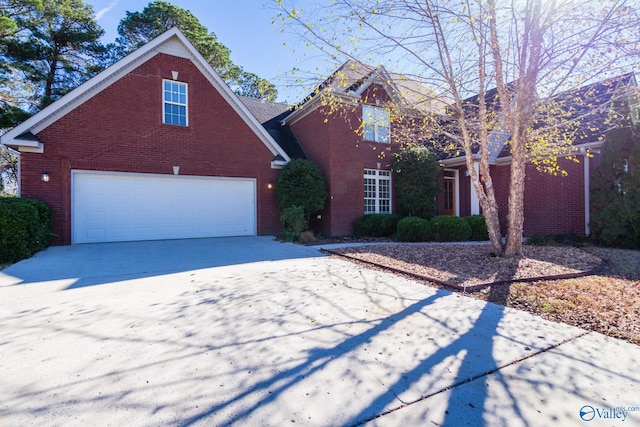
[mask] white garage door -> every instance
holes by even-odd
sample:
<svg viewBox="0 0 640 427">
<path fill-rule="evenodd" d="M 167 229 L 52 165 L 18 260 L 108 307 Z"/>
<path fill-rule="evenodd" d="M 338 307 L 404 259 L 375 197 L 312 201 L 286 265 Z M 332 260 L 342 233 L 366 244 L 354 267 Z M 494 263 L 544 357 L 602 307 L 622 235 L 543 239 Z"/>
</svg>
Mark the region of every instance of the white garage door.
<svg viewBox="0 0 640 427">
<path fill-rule="evenodd" d="M 72 227 L 73 243 L 129 241 L 252 235 L 256 234 L 256 210 L 255 179 L 196 177 L 179 176 L 72 171 Z"/>
</svg>

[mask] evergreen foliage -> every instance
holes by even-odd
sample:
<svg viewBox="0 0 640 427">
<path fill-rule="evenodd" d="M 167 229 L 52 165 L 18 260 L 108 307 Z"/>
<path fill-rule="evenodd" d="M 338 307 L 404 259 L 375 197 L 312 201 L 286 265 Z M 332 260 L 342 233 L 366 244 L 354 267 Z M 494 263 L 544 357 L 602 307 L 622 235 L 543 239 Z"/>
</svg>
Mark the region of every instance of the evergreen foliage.
<svg viewBox="0 0 640 427">
<path fill-rule="evenodd" d="M 473 215 L 471 216 L 463 217 L 467 222 L 471 228 L 472 232 L 471 236 L 471 240 L 476 241 L 482 241 L 489 240 L 485 217 L 482 215 Z"/>
<path fill-rule="evenodd" d="M 0 198 L 0 262 L 15 262 L 30 257 L 35 253 L 47 247 L 51 233 L 53 214 L 52 210 L 44 203 L 33 199 L 5 198 Z"/>
<path fill-rule="evenodd" d="M 406 217 L 398 222 L 396 238 L 400 241 L 414 242 L 429 241 L 432 237 L 431 226 L 429 221 L 423 218 L 417 217 Z"/>
<path fill-rule="evenodd" d="M 32 96 L 30 100 L 34 111 L 42 109 L 101 70 L 100 59 L 105 53 L 105 49 L 99 40 L 104 31 L 97 23 L 91 6 L 86 4 L 81 0 L 47 0 L 40 5 L 32 1 L 14 1 L 14 7 L 24 10 L 22 14 L 15 16 L 13 20 L 16 30 L 12 35 L 1 39 L 3 47 L 2 55 L 5 61 L 4 73 L 10 70 L 18 71 L 32 87 Z"/>
<path fill-rule="evenodd" d="M 281 215 L 289 208 L 301 208 L 304 212 L 304 219 L 308 223 L 312 215 L 322 210 L 324 206 L 327 195 L 324 178 L 319 168 L 311 161 L 304 159 L 294 159 L 285 165 L 281 171 L 276 182 L 276 195 L 278 203 L 278 208 Z"/>
<path fill-rule="evenodd" d="M 591 177 L 591 219 L 590 226 L 592 238 L 602 245 L 626 248 L 640 248 L 640 127 L 615 129 L 609 133 L 607 140 L 603 147 L 601 160 Z"/>
<path fill-rule="evenodd" d="M 434 240 L 443 242 L 450 241 L 466 241 L 470 239 L 472 235 L 472 230 L 468 222 L 464 218 L 453 216 L 443 215 L 435 217 L 431 220 L 431 229 Z"/>
<path fill-rule="evenodd" d="M 392 164 L 392 169 L 394 173 L 396 205 L 400 214 L 407 216 L 416 216 L 428 219 L 434 216 L 437 210 L 437 196 L 440 191 L 440 170 L 437 160 L 427 147 L 416 145 L 410 145 L 400 149 L 394 156 Z"/>
<path fill-rule="evenodd" d="M 125 18 L 121 20 L 118 29 L 119 36 L 114 47 L 117 52 L 116 59 L 130 53 L 154 38 L 174 27 L 178 27 L 204 58 L 234 90 L 239 95 L 274 100 L 278 94 L 274 85 L 269 82 L 233 63 L 230 56 L 230 51 L 226 46 L 219 42 L 215 34 L 211 32 L 189 11 L 162 0 L 155 0 L 147 5 L 142 12 L 127 12 Z"/>
<path fill-rule="evenodd" d="M 394 235 L 397 229 L 397 225 L 403 216 L 395 214 L 367 214 L 357 218 L 354 222 L 354 234 L 357 236 L 384 237 L 390 237 Z"/>
</svg>

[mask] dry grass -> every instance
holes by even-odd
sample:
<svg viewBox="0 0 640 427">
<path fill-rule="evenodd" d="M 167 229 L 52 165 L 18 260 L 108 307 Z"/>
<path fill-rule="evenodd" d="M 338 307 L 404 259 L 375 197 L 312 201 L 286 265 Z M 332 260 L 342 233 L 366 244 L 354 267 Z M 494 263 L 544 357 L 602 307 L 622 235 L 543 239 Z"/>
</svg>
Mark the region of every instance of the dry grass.
<svg viewBox="0 0 640 427">
<path fill-rule="evenodd" d="M 566 246 L 525 246 L 524 257 L 514 260 L 508 260 L 492 257 L 488 246 L 467 245 L 416 245 L 398 244 L 347 248 L 338 251 L 361 261 L 372 262 L 384 268 L 391 268 L 424 277 L 425 283 L 434 285 L 433 280 L 464 286 L 469 286 L 503 280 L 548 276 L 586 271 L 606 262 L 606 268 L 595 275 L 571 279 L 556 280 L 542 279 L 527 283 L 519 282 L 488 287 L 478 292 L 470 293 L 473 297 L 498 303 L 530 312 L 548 319 L 577 326 L 629 341 L 640 345 L 640 251 L 593 248 L 580 249 Z"/>
</svg>

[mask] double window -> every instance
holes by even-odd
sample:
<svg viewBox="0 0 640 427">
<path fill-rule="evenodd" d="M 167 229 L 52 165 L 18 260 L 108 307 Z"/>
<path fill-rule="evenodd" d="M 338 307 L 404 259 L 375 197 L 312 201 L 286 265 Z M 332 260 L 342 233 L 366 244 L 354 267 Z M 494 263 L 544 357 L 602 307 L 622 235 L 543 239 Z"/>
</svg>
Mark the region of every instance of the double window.
<svg viewBox="0 0 640 427">
<path fill-rule="evenodd" d="M 364 169 L 364 214 L 385 213 L 391 213 L 391 172 L 387 171 Z"/>
<path fill-rule="evenodd" d="M 163 123 L 181 126 L 188 126 L 188 120 L 187 99 L 188 97 L 187 84 L 180 82 L 168 80 L 163 80 Z"/>
<path fill-rule="evenodd" d="M 363 140 L 384 143 L 390 143 L 390 118 L 389 111 L 384 108 L 368 105 L 363 105 Z"/>
</svg>

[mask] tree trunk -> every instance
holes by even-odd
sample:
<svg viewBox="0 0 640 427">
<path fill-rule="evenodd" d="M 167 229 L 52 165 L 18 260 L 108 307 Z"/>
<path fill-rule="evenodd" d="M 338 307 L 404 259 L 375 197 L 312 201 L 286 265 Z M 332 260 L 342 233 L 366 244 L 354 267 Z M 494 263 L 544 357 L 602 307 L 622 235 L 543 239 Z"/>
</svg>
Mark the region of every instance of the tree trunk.
<svg viewBox="0 0 640 427">
<path fill-rule="evenodd" d="M 521 255 L 522 251 L 522 245 L 524 218 L 524 195 L 525 179 L 526 157 L 525 136 L 523 131 L 516 135 L 512 139 L 512 158 L 510 179 L 507 223 L 508 227 L 504 255 L 506 257 L 512 257 Z"/>
</svg>

